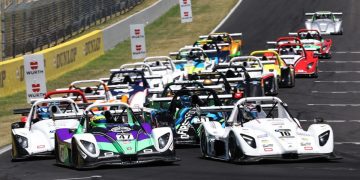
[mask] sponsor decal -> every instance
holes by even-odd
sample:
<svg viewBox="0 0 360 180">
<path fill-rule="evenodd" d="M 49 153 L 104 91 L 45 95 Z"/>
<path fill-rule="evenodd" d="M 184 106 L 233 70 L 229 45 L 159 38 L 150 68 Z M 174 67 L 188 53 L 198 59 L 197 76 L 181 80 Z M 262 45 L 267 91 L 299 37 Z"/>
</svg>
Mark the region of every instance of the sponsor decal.
<svg viewBox="0 0 360 180">
<path fill-rule="evenodd" d="M 32 84 L 32 92 L 36 93 L 40 92 L 41 86 L 40 84 Z"/>
<path fill-rule="evenodd" d="M 38 144 L 37 149 L 41 149 L 45 148 L 45 145 L 39 145 Z"/>
<path fill-rule="evenodd" d="M 187 12 L 184 12 L 184 16 L 187 17 L 189 16 L 189 12 L 185 11 Z"/>
<path fill-rule="evenodd" d="M 84 51 L 84 55 L 86 56 L 92 53 L 99 51 L 101 48 L 101 39 L 100 37 L 95 39 L 94 39 L 87 42 L 85 42 Z"/>
<path fill-rule="evenodd" d="M 311 143 L 309 142 L 302 142 L 301 141 L 300 146 L 311 146 Z"/>
<path fill-rule="evenodd" d="M 313 150 L 313 147 L 309 146 L 308 147 L 304 147 L 304 150 Z"/>
<path fill-rule="evenodd" d="M 136 51 L 141 51 L 142 47 L 142 45 L 141 44 L 137 44 L 135 47 Z"/>
<path fill-rule="evenodd" d="M 31 60 L 30 65 L 31 70 L 37 70 L 38 68 L 38 62 L 36 61 L 32 61 Z"/>
<path fill-rule="evenodd" d="M 264 148 L 265 153 L 266 152 L 270 152 L 273 151 L 273 148 Z"/>
<path fill-rule="evenodd" d="M 141 31 L 139 28 L 136 28 L 134 31 L 136 36 L 139 36 Z"/>
<path fill-rule="evenodd" d="M 105 152 L 104 155 L 106 157 L 110 157 L 114 156 L 114 153 L 112 152 Z"/>
<path fill-rule="evenodd" d="M 57 69 L 70 64 L 75 62 L 76 61 L 77 49 L 75 46 L 74 48 L 61 52 L 60 53 L 56 55 L 55 62 L 54 62 L 56 69 Z"/>
<path fill-rule="evenodd" d="M 130 150 L 128 151 L 132 150 L 132 147 L 127 147 L 127 150 Z"/>
</svg>

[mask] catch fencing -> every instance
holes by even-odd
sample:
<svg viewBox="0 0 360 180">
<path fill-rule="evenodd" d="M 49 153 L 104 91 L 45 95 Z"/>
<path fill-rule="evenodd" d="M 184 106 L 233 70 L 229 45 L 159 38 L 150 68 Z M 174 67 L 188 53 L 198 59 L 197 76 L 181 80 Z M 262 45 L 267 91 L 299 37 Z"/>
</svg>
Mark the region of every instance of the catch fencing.
<svg viewBox="0 0 360 180">
<path fill-rule="evenodd" d="M 36 0 L 2 0 L 2 22 L 1 26 L 2 32 L 2 56 L 0 59 L 4 59 L 27 53 L 33 53 L 36 51 L 55 46 L 67 40 L 93 26 L 103 23 L 114 17 L 127 12 L 145 0 Z"/>
</svg>

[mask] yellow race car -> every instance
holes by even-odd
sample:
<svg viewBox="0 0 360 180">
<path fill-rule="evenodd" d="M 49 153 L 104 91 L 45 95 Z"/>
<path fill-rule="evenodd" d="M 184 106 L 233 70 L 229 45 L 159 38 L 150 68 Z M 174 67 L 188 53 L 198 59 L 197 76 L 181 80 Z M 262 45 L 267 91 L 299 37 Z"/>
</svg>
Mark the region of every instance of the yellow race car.
<svg viewBox="0 0 360 180">
<path fill-rule="evenodd" d="M 278 80 L 279 87 L 294 87 L 295 85 L 295 71 L 293 65 L 289 65 L 282 59 L 281 58 L 277 52 L 272 50 L 263 50 L 259 51 L 254 51 L 249 55 L 254 56 L 255 56 L 260 58 L 264 68 L 264 72 L 270 72 L 274 73 L 275 77 L 277 77 L 277 82 Z"/>
</svg>

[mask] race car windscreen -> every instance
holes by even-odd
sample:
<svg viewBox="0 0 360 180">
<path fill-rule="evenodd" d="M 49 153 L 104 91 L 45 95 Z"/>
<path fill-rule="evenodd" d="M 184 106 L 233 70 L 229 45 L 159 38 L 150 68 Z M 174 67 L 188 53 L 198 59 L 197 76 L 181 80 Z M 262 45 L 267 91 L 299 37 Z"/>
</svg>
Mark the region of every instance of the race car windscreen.
<svg viewBox="0 0 360 180">
<path fill-rule="evenodd" d="M 146 81 L 142 74 L 135 72 L 125 72 L 127 73 L 121 72 L 114 72 L 111 76 L 110 81 L 109 79 L 108 85 L 119 85 L 123 84 L 134 85 L 146 86 L 144 81 Z"/>
</svg>

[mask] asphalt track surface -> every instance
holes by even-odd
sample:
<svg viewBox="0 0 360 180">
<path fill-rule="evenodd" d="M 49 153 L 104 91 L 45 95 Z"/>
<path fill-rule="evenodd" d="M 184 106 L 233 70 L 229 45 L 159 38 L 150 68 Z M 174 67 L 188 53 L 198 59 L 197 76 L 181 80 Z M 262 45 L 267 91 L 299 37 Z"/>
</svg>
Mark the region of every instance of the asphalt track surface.
<svg viewBox="0 0 360 180">
<path fill-rule="evenodd" d="M 281 89 L 279 97 L 287 102 L 293 115 L 302 121 L 304 129 L 308 126 L 314 117 L 323 117 L 333 127 L 335 136 L 335 152 L 344 159 L 331 162 L 324 161 L 288 162 L 284 163 L 274 162 L 265 162 L 247 165 L 241 164 L 231 164 L 224 162 L 205 159 L 200 159 L 200 151 L 198 147 L 177 148 L 177 154 L 183 160 L 172 165 L 151 164 L 146 166 L 116 167 L 106 167 L 89 171 L 79 171 L 56 166 L 53 159 L 34 160 L 14 163 L 10 161 L 10 152 L 0 155 L 0 179 L 69 179 L 73 178 L 82 179 L 106 179 L 211 179 L 342 179 L 360 179 L 360 70 L 360 10 L 360 1 L 355 0 L 244 0 L 234 13 L 218 31 L 243 32 L 244 36 L 244 51 L 248 52 L 265 48 L 265 41 L 273 40 L 280 36 L 284 36 L 290 31 L 295 31 L 304 26 L 304 13 L 319 10 L 343 11 L 344 31 L 344 36 L 331 36 L 334 42 L 333 51 L 333 58 L 329 60 L 321 60 L 319 66 L 321 71 L 318 79 L 296 79 L 296 87 L 291 89 Z"/>
</svg>

